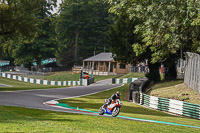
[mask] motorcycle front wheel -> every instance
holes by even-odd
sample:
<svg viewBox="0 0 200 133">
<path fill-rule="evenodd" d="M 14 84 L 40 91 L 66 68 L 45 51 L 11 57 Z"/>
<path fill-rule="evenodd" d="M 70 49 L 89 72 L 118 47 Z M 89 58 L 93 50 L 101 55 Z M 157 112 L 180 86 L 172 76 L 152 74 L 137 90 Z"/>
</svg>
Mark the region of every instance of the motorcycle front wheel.
<svg viewBox="0 0 200 133">
<path fill-rule="evenodd" d="M 120 108 L 118 107 L 114 107 L 112 112 L 112 116 L 115 117 L 119 114 L 120 110 Z"/>
<path fill-rule="evenodd" d="M 103 115 L 104 113 L 103 109 L 102 108 L 101 106 L 99 110 L 99 115 Z"/>
</svg>

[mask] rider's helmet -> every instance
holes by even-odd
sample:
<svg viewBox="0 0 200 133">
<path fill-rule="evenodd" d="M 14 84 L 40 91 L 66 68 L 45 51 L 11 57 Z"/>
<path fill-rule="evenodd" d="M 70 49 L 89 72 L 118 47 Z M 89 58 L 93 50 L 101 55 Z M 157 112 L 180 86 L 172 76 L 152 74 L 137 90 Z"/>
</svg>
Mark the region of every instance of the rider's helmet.
<svg viewBox="0 0 200 133">
<path fill-rule="evenodd" d="M 119 98 L 120 97 L 121 93 L 118 91 L 117 90 L 116 94 Z"/>
</svg>

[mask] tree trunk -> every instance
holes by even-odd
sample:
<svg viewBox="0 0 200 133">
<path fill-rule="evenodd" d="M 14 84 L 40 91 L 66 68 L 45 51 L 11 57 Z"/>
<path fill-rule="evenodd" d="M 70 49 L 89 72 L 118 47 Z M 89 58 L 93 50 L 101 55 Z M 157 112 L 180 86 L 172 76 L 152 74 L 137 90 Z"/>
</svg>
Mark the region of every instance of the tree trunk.
<svg viewBox="0 0 200 133">
<path fill-rule="evenodd" d="M 41 58 L 37 58 L 37 71 L 41 71 Z"/>
<path fill-rule="evenodd" d="M 75 44 L 74 49 L 74 53 L 75 65 L 78 61 L 78 43 L 79 33 L 79 29 L 77 29 L 76 32 Z"/>
<path fill-rule="evenodd" d="M 148 61 L 149 71 L 150 72 L 146 75 L 148 79 L 155 82 L 159 82 L 160 80 L 160 72 L 159 71 L 160 63 L 157 63 L 151 64 L 150 61 Z"/>
<path fill-rule="evenodd" d="M 165 66 L 165 77 L 164 75 L 165 80 L 175 80 L 177 77 L 176 63 L 175 62 L 171 62 L 171 63 Z"/>
</svg>

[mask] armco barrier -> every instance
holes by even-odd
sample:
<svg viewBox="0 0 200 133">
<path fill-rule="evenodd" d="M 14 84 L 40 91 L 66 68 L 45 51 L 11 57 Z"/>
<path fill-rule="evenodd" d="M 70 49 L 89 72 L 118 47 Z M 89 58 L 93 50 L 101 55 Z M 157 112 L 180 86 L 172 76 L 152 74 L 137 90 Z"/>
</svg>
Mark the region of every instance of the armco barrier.
<svg viewBox="0 0 200 133">
<path fill-rule="evenodd" d="M 46 85 L 50 85 L 65 86 L 75 86 L 79 85 L 81 86 L 85 86 L 89 85 L 88 82 L 88 80 L 86 79 L 81 79 L 78 81 L 52 81 L 46 80 L 36 79 L 24 77 L 19 76 L 5 73 L 1 72 L 0 71 L 0 76 L 3 77 L 12 79 L 17 80 L 24 82 L 39 84 Z"/>
<path fill-rule="evenodd" d="M 122 78 L 124 79 L 113 78 L 112 80 L 112 84 L 117 84 L 130 83 L 138 79 L 139 78 Z"/>
<path fill-rule="evenodd" d="M 165 111 L 176 114 L 193 118 L 198 119 L 200 119 L 200 105 L 196 104 L 194 104 L 182 101 L 175 100 L 171 99 L 163 98 L 152 96 L 146 95 L 148 94 L 140 93 L 140 104 L 148 107 L 163 111 Z"/>
</svg>

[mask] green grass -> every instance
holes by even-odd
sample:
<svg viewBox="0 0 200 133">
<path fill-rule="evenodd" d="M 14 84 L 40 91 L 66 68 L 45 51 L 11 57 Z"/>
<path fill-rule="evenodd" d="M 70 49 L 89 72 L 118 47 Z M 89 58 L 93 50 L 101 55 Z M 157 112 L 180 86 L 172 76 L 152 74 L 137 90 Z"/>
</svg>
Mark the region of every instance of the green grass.
<svg viewBox="0 0 200 133">
<path fill-rule="evenodd" d="M 25 90 L 40 89 L 44 89 L 55 88 L 64 87 L 62 86 L 57 86 L 43 85 L 33 84 L 19 81 L 11 79 L 0 77 L 0 84 L 3 84 L 8 85 L 13 87 L 0 87 L 0 91 L 10 91 Z"/>
<path fill-rule="evenodd" d="M 70 99 L 60 100 L 60 102 L 65 103 L 66 103 L 70 106 L 76 107 L 79 106 L 79 108 L 90 110 L 97 112 L 98 112 L 99 107 L 104 104 L 104 99 L 109 97 L 118 90 L 123 93 L 121 97 L 123 105 L 121 109 L 120 115 L 125 116 L 133 117 L 138 118 L 154 120 L 170 122 L 182 124 L 186 124 L 195 126 L 199 126 L 199 120 L 188 118 L 180 117 L 172 115 L 159 111 L 153 110 L 137 105 L 133 103 L 127 102 L 124 100 L 123 100 L 125 96 L 124 91 L 128 88 L 129 84 L 126 84 L 125 86 L 96 94 L 88 96 L 84 96 L 84 97 Z M 159 132 L 159 130 L 162 132 L 168 131 L 171 132 L 175 132 L 179 127 L 173 126 L 169 126 L 160 124 L 156 126 L 158 127 L 151 127 L 153 128 L 149 130 L 152 132 Z M 142 129 L 147 132 L 148 128 L 152 125 L 149 123 L 143 123 L 145 122 L 142 123 L 148 127 L 142 126 L 141 127 Z M 194 131 L 192 130 L 194 129 L 181 127 L 185 129 L 184 131 Z M 168 127 L 168 129 L 167 129 L 163 127 Z"/>
<path fill-rule="evenodd" d="M 80 74 L 72 74 L 72 72 L 58 72 L 54 73 L 48 76 L 45 76 L 46 81 L 47 80 L 58 81 L 78 81 L 80 78 Z"/>
<path fill-rule="evenodd" d="M 109 118 L 97 116 L 84 115 L 64 113 L 60 112 L 47 111 L 32 109 L 28 109 L 20 107 L 14 107 L 0 106 L 0 132 L 30 132 L 28 133 L 37 132 L 44 132 L 67 133 L 103 133 L 107 132 L 128 133 L 134 133 L 138 132 L 153 133 L 157 132 L 168 133 L 174 133 L 181 132 L 179 133 L 188 132 L 194 132 L 194 133 L 199 131 L 199 129 L 195 129 L 186 127 L 176 126 L 172 126 L 161 124 L 142 122 L 125 120 L 117 118 Z M 156 114 L 159 115 L 161 114 Z"/>
<path fill-rule="evenodd" d="M 97 116 L 83 115 L 66 113 L 40 110 L 23 108 L 21 107 L 16 107 L 0 106 L 0 132 L 45 132 L 72 133 L 70 132 L 77 133 L 81 132 L 86 133 L 91 133 L 118 132 L 127 132 L 125 133 L 141 132 L 156 133 L 154 132 L 173 133 L 193 132 L 195 133 L 200 130 L 192 128 L 179 126 L 173 126 L 161 124 L 125 120 L 117 118 L 109 118 Z M 88 96 L 83 97 L 64 100 L 61 100 L 61 102 L 69 104 L 71 106 L 82 108 L 98 112 L 99 107 L 103 104 L 104 99 L 109 97 L 118 90 L 123 93 L 121 97 L 123 105 L 121 109 L 120 115 L 133 117 L 147 119 L 164 121 L 177 123 L 190 125 L 195 126 L 199 126 L 199 120 L 175 116 L 164 113 L 159 111 L 151 110 L 135 104 L 126 102 L 127 101 L 123 100 L 125 96 L 124 91 L 128 88 L 129 84 L 126 84 L 125 86 L 107 91 Z M 26 86 L 26 87 L 31 88 L 31 84 L 26 83 L 0 77 L 0 83 L 12 85 L 18 88 Z M 35 86 L 40 86 L 39 84 Z"/>
<path fill-rule="evenodd" d="M 62 81 L 78 81 L 80 78 L 80 74 L 72 74 L 72 72 L 58 72 L 54 73 L 48 76 L 45 76 L 46 81 L 47 80 Z M 95 81 L 95 82 L 106 79 L 115 78 L 117 77 L 122 78 L 128 78 L 139 77 L 143 77 L 146 75 L 143 73 L 130 73 L 119 77 L 119 75 L 110 75 L 106 76 L 102 75 L 94 75 Z"/>
<path fill-rule="evenodd" d="M 152 87 L 152 89 L 149 94 L 154 96 L 167 98 L 172 99 L 188 102 L 196 104 L 200 104 L 200 95 L 196 92 L 190 88 L 185 85 L 182 80 L 178 80 L 174 81 L 167 81 L 160 83 L 159 83 Z"/>
<path fill-rule="evenodd" d="M 54 73 L 48 76 L 45 76 L 45 79 L 48 80 L 63 81 L 78 81 L 80 77 L 80 74 L 72 74 L 72 72 L 58 72 Z M 121 78 L 126 78 L 141 77 L 145 77 L 145 74 L 143 73 L 129 73 L 125 75 L 119 77 L 119 75 L 110 75 L 106 76 L 102 75 L 94 75 L 95 79 L 95 82 L 106 79 L 118 77 Z"/>
<path fill-rule="evenodd" d="M 129 73 L 125 75 L 124 75 L 118 78 L 130 78 L 139 77 L 137 78 L 141 77 L 145 77 L 145 73 Z"/>
<path fill-rule="evenodd" d="M 51 75 L 47 76 L 45 76 L 46 81 L 47 80 L 62 81 L 78 81 L 80 78 L 80 74 L 72 74 L 72 72 L 57 72 Z M 96 81 L 107 79 L 116 77 L 116 75 L 103 76 L 99 75 L 94 75 L 95 79 L 95 82 L 98 82 Z"/>
<path fill-rule="evenodd" d="M 173 81 L 166 81 L 155 84 L 152 88 L 154 90 L 159 89 L 165 87 L 169 87 L 177 85 L 183 83 L 183 80 L 175 80 Z"/>
</svg>

